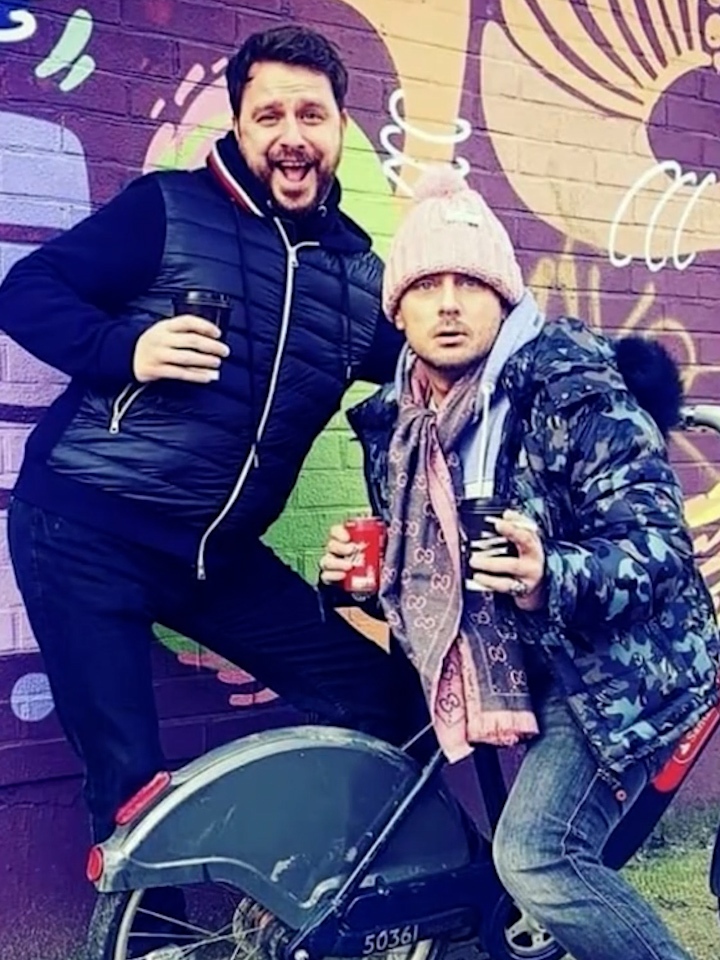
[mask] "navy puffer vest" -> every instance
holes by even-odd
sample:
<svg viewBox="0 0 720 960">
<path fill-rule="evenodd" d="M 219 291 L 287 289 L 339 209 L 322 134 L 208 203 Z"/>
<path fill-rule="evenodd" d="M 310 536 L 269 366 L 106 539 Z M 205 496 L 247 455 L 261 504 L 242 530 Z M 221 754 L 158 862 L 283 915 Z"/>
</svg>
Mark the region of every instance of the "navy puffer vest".
<svg viewBox="0 0 720 960">
<path fill-rule="evenodd" d="M 161 516 L 186 533 L 185 542 L 196 541 L 199 576 L 203 576 L 205 549 L 208 543 L 261 535 L 282 510 L 312 442 L 336 410 L 355 369 L 370 348 L 378 315 L 382 262 L 368 250 L 350 254 L 331 252 L 314 241 L 292 243 L 291 226 L 251 204 L 244 210 L 204 171 L 158 173 L 166 209 L 167 227 L 162 267 L 150 291 L 127 306 L 124 318 L 140 330 L 173 313 L 172 296 L 191 287 L 228 293 L 234 303 L 226 340 L 231 352 L 222 365 L 219 382 L 203 385 L 164 380 L 145 385 L 130 383 L 115 397 L 85 388 L 72 418 L 50 452 L 46 464 L 52 472 L 147 512 L 148 521 Z"/>
</svg>

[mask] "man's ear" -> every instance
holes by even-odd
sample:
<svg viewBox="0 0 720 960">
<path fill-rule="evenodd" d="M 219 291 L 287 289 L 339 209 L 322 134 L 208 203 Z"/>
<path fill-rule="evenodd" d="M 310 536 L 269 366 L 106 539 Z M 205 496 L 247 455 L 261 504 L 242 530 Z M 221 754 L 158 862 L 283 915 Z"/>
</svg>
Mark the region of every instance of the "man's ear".
<svg viewBox="0 0 720 960">
<path fill-rule="evenodd" d="M 395 312 L 392 321 L 399 332 L 405 332 L 406 326 L 402 313 L 401 309 L 398 307 Z"/>
<path fill-rule="evenodd" d="M 340 111 L 340 118 L 343 135 L 346 131 L 349 120 L 349 114 L 346 108 L 342 108 Z"/>
</svg>

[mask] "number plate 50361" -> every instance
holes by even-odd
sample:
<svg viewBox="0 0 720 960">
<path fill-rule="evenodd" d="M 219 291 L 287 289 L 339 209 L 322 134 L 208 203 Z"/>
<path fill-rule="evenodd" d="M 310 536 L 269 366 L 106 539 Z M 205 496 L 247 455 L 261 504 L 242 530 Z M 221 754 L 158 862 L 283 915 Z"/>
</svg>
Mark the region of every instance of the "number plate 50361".
<svg viewBox="0 0 720 960">
<path fill-rule="evenodd" d="M 363 955 L 366 956 L 411 945 L 417 941 L 419 936 L 418 925 L 407 925 L 402 927 L 386 928 L 366 935 L 364 940 Z"/>
</svg>

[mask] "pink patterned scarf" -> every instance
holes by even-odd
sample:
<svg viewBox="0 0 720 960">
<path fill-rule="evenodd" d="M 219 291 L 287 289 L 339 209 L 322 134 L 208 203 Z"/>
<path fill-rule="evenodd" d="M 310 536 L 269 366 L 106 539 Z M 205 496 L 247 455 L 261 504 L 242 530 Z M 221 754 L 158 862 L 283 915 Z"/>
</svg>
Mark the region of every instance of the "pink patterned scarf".
<svg viewBox="0 0 720 960">
<path fill-rule="evenodd" d="M 491 592 L 463 592 L 461 564 L 461 535 L 457 506 L 462 493 L 462 470 L 457 448 L 461 434 L 473 417 L 482 371 L 481 367 L 455 383 L 436 412 L 430 406 L 430 385 L 423 362 L 415 358 L 404 377 L 399 403 L 399 413 L 389 452 L 389 487 L 392 492 L 391 512 L 380 597 L 390 627 L 420 675 L 439 743 L 451 763 L 470 754 L 474 742 L 508 746 L 539 732 L 529 696 L 521 643 L 510 617 L 500 615 Z"/>
</svg>

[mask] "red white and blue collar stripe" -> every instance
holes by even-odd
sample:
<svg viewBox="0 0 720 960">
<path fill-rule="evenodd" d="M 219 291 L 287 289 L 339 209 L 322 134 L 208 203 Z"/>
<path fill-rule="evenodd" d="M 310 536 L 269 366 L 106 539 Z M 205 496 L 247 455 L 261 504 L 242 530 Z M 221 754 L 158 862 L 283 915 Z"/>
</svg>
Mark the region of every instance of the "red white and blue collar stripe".
<svg viewBox="0 0 720 960">
<path fill-rule="evenodd" d="M 214 143 L 207 160 L 208 167 L 231 197 L 242 207 L 260 217 L 265 217 L 262 209 L 258 206 L 238 180 L 233 175 L 221 157 L 218 147 L 218 143 Z"/>
</svg>

